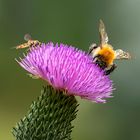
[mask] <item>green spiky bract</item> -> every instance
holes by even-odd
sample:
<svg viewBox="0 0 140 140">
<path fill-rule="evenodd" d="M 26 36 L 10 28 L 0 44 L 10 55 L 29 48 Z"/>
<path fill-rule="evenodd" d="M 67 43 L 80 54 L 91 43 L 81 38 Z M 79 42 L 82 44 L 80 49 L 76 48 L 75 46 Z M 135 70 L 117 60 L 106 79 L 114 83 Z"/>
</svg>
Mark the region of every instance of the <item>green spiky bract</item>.
<svg viewBox="0 0 140 140">
<path fill-rule="evenodd" d="M 16 139 L 17 140 L 71 140 L 71 132 L 73 127 L 71 123 L 76 117 L 77 107 L 78 105 L 76 100 L 74 96 L 70 96 L 66 95 L 64 91 L 60 91 L 56 90 L 50 86 L 46 86 L 48 87 L 43 87 L 41 94 L 36 101 L 33 102 L 27 115 L 14 127 L 12 132 Z"/>
</svg>

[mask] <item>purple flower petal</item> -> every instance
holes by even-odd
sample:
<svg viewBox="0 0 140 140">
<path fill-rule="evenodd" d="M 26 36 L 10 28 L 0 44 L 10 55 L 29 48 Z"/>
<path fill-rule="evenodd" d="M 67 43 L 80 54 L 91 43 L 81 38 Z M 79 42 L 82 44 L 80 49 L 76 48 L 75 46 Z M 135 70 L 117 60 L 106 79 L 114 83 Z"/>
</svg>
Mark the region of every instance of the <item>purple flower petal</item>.
<svg viewBox="0 0 140 140">
<path fill-rule="evenodd" d="M 32 47 L 28 53 L 27 54 L 22 60 L 17 62 L 23 67 L 23 68 L 32 74 L 41 78 L 45 80 L 51 85 L 55 88 L 58 89 L 67 91 L 68 96 L 69 95 L 74 95 L 96 102 L 100 103 L 104 103 L 105 102 L 105 98 L 107 98 L 111 97 L 112 92 L 113 88 L 112 83 L 108 76 L 104 75 L 104 71 L 100 69 L 97 65 L 94 64 L 92 58 L 86 54 L 86 53 L 71 46 L 69 46 L 62 44 L 58 45 L 58 44 L 54 45 L 53 43 L 49 43 L 47 44 L 42 44 L 42 45 L 35 48 Z"/>
</svg>

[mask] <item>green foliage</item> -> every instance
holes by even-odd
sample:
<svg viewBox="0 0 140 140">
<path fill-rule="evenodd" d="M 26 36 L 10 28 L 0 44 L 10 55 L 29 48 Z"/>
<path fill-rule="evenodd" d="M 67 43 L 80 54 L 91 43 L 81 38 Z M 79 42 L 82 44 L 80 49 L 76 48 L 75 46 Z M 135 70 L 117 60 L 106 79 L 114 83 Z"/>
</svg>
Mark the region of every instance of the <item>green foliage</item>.
<svg viewBox="0 0 140 140">
<path fill-rule="evenodd" d="M 12 132 L 13 134 L 16 138 L 16 140 L 71 140 L 71 132 L 73 127 L 71 123 L 76 117 L 77 107 L 78 105 L 76 100 L 74 96 L 68 96 L 63 92 L 65 91 L 58 91 L 54 89 L 50 86 L 46 86 L 48 87 L 44 87 L 40 95 L 37 100 L 33 102 L 27 115 L 14 127 Z"/>
</svg>

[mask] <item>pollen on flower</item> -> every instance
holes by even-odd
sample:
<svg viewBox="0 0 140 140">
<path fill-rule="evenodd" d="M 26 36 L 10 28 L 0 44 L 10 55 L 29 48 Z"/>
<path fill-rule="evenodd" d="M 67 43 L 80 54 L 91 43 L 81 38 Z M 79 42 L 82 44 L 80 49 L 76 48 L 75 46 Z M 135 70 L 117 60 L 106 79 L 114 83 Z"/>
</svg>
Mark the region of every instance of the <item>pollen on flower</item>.
<svg viewBox="0 0 140 140">
<path fill-rule="evenodd" d="M 100 69 L 97 65 L 94 64 L 92 59 L 89 55 L 82 51 L 71 46 L 66 45 L 62 44 L 58 45 L 58 44 L 49 43 L 47 44 L 41 44 L 40 46 L 36 47 L 32 47 L 24 58 L 18 61 L 17 61 L 20 65 L 22 67 L 30 73 L 41 78 L 45 80 L 51 85 L 55 88 L 59 90 L 64 89 L 68 95 L 73 95 L 90 100 L 94 102 L 99 102 L 103 103 L 107 101 L 104 99 L 111 97 L 112 92 L 113 88 L 112 83 L 108 76 L 104 75 L 104 71 Z"/>
</svg>

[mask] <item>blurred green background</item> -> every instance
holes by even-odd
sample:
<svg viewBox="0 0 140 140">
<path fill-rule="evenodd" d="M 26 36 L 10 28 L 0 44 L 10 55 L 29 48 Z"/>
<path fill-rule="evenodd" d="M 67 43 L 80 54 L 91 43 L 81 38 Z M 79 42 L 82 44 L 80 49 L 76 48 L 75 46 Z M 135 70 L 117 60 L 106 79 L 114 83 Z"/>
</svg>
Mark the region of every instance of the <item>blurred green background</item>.
<svg viewBox="0 0 140 140">
<path fill-rule="evenodd" d="M 53 41 L 54 42 L 62 42 L 79 48 L 84 50 L 88 50 L 88 46 L 93 42 L 99 42 L 99 38 L 98 29 L 99 19 L 102 19 L 105 23 L 110 40 L 115 49 L 120 48 L 130 52 L 133 58 L 131 61 L 120 61 L 116 62 L 118 66 L 115 72 L 111 74 L 111 78 L 114 82 L 114 86 L 116 89 L 114 92 L 114 97 L 108 100 L 107 104 L 97 104 L 78 98 L 80 104 L 77 118 L 74 122 L 75 127 L 72 134 L 73 140 L 140 140 L 140 73 L 140 0 L 63 0 L 56 1 L 52 0 L 0 0 L 0 91 L 0 140 L 15 140 L 11 133 L 12 127 L 26 114 L 31 102 L 37 98 L 40 94 L 40 90 L 45 83 L 40 80 L 34 80 L 28 77 L 25 72 L 14 60 L 14 58 L 18 58 L 22 54 L 22 50 L 17 51 L 11 48 L 24 42 L 23 37 L 26 33 L 30 33 L 34 39 L 37 39 L 43 42 Z"/>
</svg>

